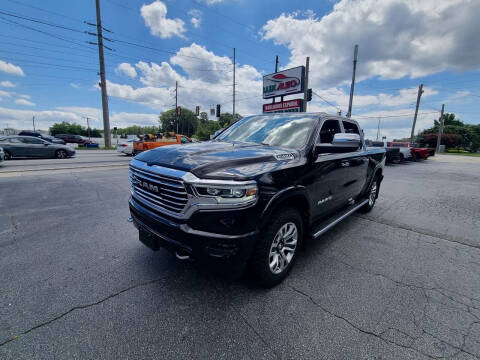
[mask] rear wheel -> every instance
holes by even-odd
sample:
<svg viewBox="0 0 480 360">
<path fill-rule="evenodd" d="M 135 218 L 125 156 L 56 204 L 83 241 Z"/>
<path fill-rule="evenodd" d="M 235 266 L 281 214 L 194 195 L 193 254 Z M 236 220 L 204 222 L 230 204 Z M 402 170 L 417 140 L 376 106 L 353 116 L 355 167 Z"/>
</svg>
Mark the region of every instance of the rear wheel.
<svg viewBox="0 0 480 360">
<path fill-rule="evenodd" d="M 405 158 L 404 160 L 404 156 L 401 152 L 400 155 L 400 162 L 404 162 Z"/>
<path fill-rule="evenodd" d="M 4 152 L 4 158 L 5 160 L 9 160 L 12 159 L 12 156 L 10 152 L 6 150 Z"/>
<path fill-rule="evenodd" d="M 303 225 L 301 216 L 295 209 L 288 208 L 280 211 L 275 214 L 262 232 L 258 241 L 251 260 L 250 267 L 251 272 L 254 277 L 262 286 L 271 287 L 281 282 L 287 276 L 293 265 L 303 236 Z"/>
<path fill-rule="evenodd" d="M 66 151 L 61 149 L 55 152 L 55 157 L 58 158 L 66 158 L 68 156 Z"/>
</svg>

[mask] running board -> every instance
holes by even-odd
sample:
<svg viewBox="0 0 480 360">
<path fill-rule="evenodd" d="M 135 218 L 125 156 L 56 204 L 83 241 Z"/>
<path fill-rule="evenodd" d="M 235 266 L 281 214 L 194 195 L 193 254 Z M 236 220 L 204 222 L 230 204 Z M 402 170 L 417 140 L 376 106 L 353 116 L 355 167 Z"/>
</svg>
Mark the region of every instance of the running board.
<svg viewBox="0 0 480 360">
<path fill-rule="evenodd" d="M 348 207 L 342 212 L 338 215 L 330 218 L 322 222 L 313 228 L 312 233 L 313 238 L 316 238 L 323 234 L 337 224 L 349 216 L 367 203 L 368 203 L 368 199 L 364 199 L 359 203 L 352 205 Z"/>
</svg>

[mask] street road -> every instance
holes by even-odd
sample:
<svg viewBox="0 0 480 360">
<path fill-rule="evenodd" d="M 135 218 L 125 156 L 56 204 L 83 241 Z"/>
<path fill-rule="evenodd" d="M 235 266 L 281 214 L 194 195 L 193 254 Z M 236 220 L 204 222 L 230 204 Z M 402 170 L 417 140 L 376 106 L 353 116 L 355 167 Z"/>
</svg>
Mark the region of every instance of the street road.
<svg viewBox="0 0 480 360">
<path fill-rule="evenodd" d="M 51 174 L 53 170 L 57 173 L 66 172 L 66 170 L 83 171 L 99 170 L 99 168 L 118 167 L 122 166 L 126 168 L 128 163 L 131 159 L 131 157 L 121 154 L 114 150 L 77 150 L 75 156 L 70 158 L 60 159 L 41 159 L 43 158 L 14 159 L 0 164 L 0 177 L 8 177 L 13 175 L 18 176 L 23 176 L 33 172 L 37 175 L 40 174 Z"/>
<path fill-rule="evenodd" d="M 193 263 L 179 262 L 166 251 L 152 252 L 138 241 L 137 232 L 127 220 L 129 191 L 127 170 L 111 168 L 87 172 L 0 178 L 0 359 L 7 359 L 262 359 L 424 359 L 437 358 L 480 359 L 480 159 L 438 155 L 426 161 L 387 166 L 378 203 L 371 213 L 352 216 L 311 244 L 302 253 L 289 277 L 279 286 L 268 290 L 255 287 L 245 278 L 234 281 Z"/>
</svg>

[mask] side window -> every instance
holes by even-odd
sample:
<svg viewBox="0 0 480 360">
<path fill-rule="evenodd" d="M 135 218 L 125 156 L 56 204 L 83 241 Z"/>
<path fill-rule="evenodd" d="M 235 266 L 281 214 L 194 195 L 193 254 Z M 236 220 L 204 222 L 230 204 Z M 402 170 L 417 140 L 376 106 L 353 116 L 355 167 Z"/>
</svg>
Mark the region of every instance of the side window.
<svg viewBox="0 0 480 360">
<path fill-rule="evenodd" d="M 9 141 L 11 143 L 21 143 L 21 142 L 19 138 L 10 138 Z"/>
<path fill-rule="evenodd" d="M 181 137 L 181 142 L 182 144 L 186 143 L 190 143 L 190 140 L 189 139 L 185 137 Z"/>
<path fill-rule="evenodd" d="M 343 126 L 346 134 L 347 133 L 354 133 L 360 135 L 359 129 L 358 128 L 356 124 L 347 121 L 343 121 Z"/>
<path fill-rule="evenodd" d="M 320 135 L 319 139 L 320 143 L 332 143 L 334 135 L 341 132 L 340 126 L 338 120 L 326 120 L 323 124 L 321 129 L 320 131 Z"/>
<path fill-rule="evenodd" d="M 21 138 L 21 141 L 28 144 L 43 144 L 43 141 L 39 139 L 35 138 Z"/>
</svg>

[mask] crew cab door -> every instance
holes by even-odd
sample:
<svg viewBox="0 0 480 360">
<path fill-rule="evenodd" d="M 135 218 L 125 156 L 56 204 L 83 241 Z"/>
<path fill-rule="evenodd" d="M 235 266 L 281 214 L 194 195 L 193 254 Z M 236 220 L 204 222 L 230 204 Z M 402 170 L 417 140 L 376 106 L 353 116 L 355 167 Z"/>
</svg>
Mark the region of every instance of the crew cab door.
<svg viewBox="0 0 480 360">
<path fill-rule="evenodd" d="M 343 191 L 343 181 L 348 170 L 343 162 L 344 154 L 332 153 L 323 153 L 325 154 L 314 155 L 312 174 L 312 182 L 308 188 L 311 201 L 312 217 L 314 221 L 332 214 L 346 201 Z M 328 119 L 324 120 L 317 138 L 317 144 L 331 144 L 336 133 L 341 133 L 341 125 L 338 119 Z"/>
<path fill-rule="evenodd" d="M 344 156 L 342 163 L 347 170 L 343 175 L 344 176 L 343 183 L 345 193 L 347 201 L 351 199 L 356 199 L 363 189 L 367 179 L 368 165 L 368 158 L 362 143 L 357 150 L 343 154 Z M 355 122 L 347 120 L 341 120 L 344 133 L 358 134 L 361 138 L 360 130 Z"/>
</svg>

